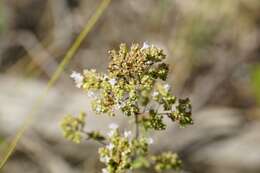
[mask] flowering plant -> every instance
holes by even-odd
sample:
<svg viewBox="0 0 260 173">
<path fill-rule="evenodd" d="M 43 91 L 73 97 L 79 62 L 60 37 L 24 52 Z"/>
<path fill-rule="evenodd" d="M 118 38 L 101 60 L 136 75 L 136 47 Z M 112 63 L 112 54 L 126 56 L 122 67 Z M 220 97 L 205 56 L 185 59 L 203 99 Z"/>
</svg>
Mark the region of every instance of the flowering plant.
<svg viewBox="0 0 260 173">
<path fill-rule="evenodd" d="M 84 131 L 85 123 L 85 114 L 81 113 L 78 117 L 67 115 L 62 122 L 61 125 L 65 137 L 74 142 L 78 143 L 84 139 L 92 139 L 98 142 L 103 146 L 99 148 L 100 161 L 105 164 L 105 168 L 102 169 L 102 173 L 123 173 L 131 170 L 143 168 L 153 168 L 158 172 L 173 169 L 179 169 L 181 162 L 176 153 L 167 152 L 157 155 L 153 155 L 148 152 L 149 145 L 153 143 L 153 139 L 146 136 L 150 130 L 165 130 L 167 125 L 163 122 L 166 116 L 172 121 L 177 122 L 182 127 L 192 124 L 191 111 L 191 104 L 189 99 L 180 99 L 172 95 L 170 85 L 165 82 L 168 76 L 169 66 L 164 61 L 166 57 L 163 50 L 151 45 L 144 43 L 142 47 L 137 44 L 133 44 L 129 49 L 125 44 L 121 44 L 118 50 L 109 51 L 110 61 L 107 74 L 99 73 L 94 70 L 84 70 L 82 74 L 74 72 L 71 75 L 75 82 L 77 87 L 83 89 L 93 99 L 91 104 L 94 111 L 98 114 L 107 114 L 110 116 L 115 116 L 116 112 L 120 112 L 127 117 L 133 118 L 135 127 L 134 134 L 130 131 L 121 131 L 118 125 L 112 123 L 109 127 L 111 131 L 105 135 L 98 131 L 94 131 L 88 132 Z"/>
</svg>

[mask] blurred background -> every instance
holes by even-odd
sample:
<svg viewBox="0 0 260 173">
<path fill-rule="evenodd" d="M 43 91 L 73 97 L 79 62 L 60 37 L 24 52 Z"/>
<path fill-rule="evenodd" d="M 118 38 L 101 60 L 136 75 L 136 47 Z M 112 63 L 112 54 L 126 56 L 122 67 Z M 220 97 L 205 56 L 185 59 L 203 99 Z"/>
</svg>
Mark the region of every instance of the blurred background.
<svg viewBox="0 0 260 173">
<path fill-rule="evenodd" d="M 1 172 L 6 173 L 16 173 L 20 172 L 35 173 L 67 173 L 100 172 L 100 167 L 105 166 L 98 162 L 97 145 L 88 141 L 78 145 L 68 142 L 63 138 L 59 127 L 59 123 L 63 116 L 68 113 L 78 114 L 81 110 L 88 112 L 87 128 L 106 130 L 110 120 L 105 117 L 96 117 L 89 108 L 89 100 L 80 90 L 76 89 L 69 75 L 73 70 L 80 71 L 84 69 L 94 68 L 100 71 L 105 71 L 108 61 L 107 51 L 112 48 L 117 48 L 120 42 L 124 42 L 128 44 L 148 42 L 164 49 L 167 55 L 167 61 L 170 65 L 172 70 L 169 77 L 169 83 L 173 86 L 172 90 L 178 97 L 191 97 L 193 106 L 193 115 L 195 124 L 184 129 L 170 123 L 167 131 L 154 135 L 155 142 L 152 151 L 171 150 L 179 154 L 184 164 L 182 173 L 260 173 L 260 13 L 260 0 L 154 0 L 112 0 L 71 61 L 66 67 L 59 80 L 46 95 L 45 99 L 37 110 L 28 128 L 18 144 L 14 153 Z M 0 0 L 0 158 L 5 155 L 6 146 L 27 119 L 37 98 L 43 93 L 49 80 L 73 42 L 95 11 L 101 1 L 93 0 Z M 127 122 L 117 117 L 112 121 L 117 121 L 124 126 Z M 139 172 L 150 172 L 143 170 Z"/>
</svg>

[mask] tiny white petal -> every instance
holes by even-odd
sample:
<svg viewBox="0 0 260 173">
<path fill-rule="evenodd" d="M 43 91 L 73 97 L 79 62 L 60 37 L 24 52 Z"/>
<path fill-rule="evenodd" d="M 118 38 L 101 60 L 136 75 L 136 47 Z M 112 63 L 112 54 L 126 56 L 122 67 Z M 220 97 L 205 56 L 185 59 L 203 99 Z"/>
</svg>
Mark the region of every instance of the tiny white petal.
<svg viewBox="0 0 260 173">
<path fill-rule="evenodd" d="M 146 64 L 150 65 L 154 62 L 151 61 L 147 61 Z"/>
<path fill-rule="evenodd" d="M 110 159 L 108 156 L 104 156 L 106 157 L 102 157 L 101 156 L 100 161 L 104 163 L 108 163 Z"/>
<path fill-rule="evenodd" d="M 93 91 L 89 91 L 87 94 L 88 97 L 93 98 L 95 97 L 95 93 Z"/>
<path fill-rule="evenodd" d="M 109 171 L 105 168 L 103 168 L 102 171 L 102 173 L 109 173 Z"/>
<path fill-rule="evenodd" d="M 108 82 L 113 86 L 117 83 L 116 79 L 112 78 L 114 79 L 110 79 Z"/>
<path fill-rule="evenodd" d="M 84 78 L 81 74 L 74 71 L 73 71 L 71 75 L 70 76 L 74 81 L 76 83 L 76 87 L 80 88 L 83 84 L 83 80 Z"/>
<path fill-rule="evenodd" d="M 155 97 L 157 97 L 159 94 L 160 93 L 156 91 L 154 92 L 153 92 L 152 96 Z"/>
<path fill-rule="evenodd" d="M 170 89 L 170 85 L 168 84 L 166 84 L 163 86 L 166 91 L 169 91 Z"/>
<path fill-rule="evenodd" d="M 125 131 L 124 133 L 124 137 L 127 138 L 131 136 L 132 134 L 132 132 L 130 131 Z"/>
<path fill-rule="evenodd" d="M 154 142 L 155 141 L 151 138 L 148 138 L 147 141 L 148 144 L 153 144 Z"/>
<path fill-rule="evenodd" d="M 118 102 L 115 106 L 115 109 L 118 110 L 124 107 L 125 105 L 125 103 Z"/>
<path fill-rule="evenodd" d="M 110 129 L 115 130 L 119 128 L 119 125 L 115 123 L 111 123 L 109 126 Z"/>
<path fill-rule="evenodd" d="M 141 50 L 149 48 L 151 46 L 147 43 L 149 42 L 144 42 L 142 47 Z"/>
<path fill-rule="evenodd" d="M 107 145 L 107 149 L 111 150 L 115 147 L 114 144 L 110 143 L 111 144 Z"/>
<path fill-rule="evenodd" d="M 110 131 L 106 134 L 111 138 L 115 133 L 115 131 L 113 130 Z"/>
<path fill-rule="evenodd" d="M 99 113 L 101 112 L 101 107 L 99 106 L 96 107 L 96 112 Z"/>
<path fill-rule="evenodd" d="M 115 106 L 115 110 L 117 110 L 121 109 L 121 105 L 117 103 Z"/>
</svg>

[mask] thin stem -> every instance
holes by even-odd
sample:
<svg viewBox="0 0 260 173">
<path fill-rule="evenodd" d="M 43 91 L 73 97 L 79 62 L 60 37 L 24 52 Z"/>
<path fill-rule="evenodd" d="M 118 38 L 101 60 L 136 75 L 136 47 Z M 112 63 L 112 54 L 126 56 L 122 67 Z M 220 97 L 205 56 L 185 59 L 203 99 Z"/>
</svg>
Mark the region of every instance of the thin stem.
<svg viewBox="0 0 260 173">
<path fill-rule="evenodd" d="M 99 140 L 95 140 L 91 138 L 87 138 L 87 140 L 90 140 L 91 139 L 95 141 L 104 146 L 107 145 L 105 142 Z"/>
<path fill-rule="evenodd" d="M 166 112 L 159 112 L 156 114 L 160 115 L 163 115 L 171 113 L 172 112 L 168 111 Z"/>
<path fill-rule="evenodd" d="M 94 142 L 95 141 L 104 146 L 108 144 L 107 143 L 101 140 L 95 139 L 90 137 L 89 132 L 87 132 L 83 130 L 82 129 L 82 133 L 83 133 L 87 136 L 86 139 L 87 140 L 91 140 L 91 138 Z"/>
</svg>

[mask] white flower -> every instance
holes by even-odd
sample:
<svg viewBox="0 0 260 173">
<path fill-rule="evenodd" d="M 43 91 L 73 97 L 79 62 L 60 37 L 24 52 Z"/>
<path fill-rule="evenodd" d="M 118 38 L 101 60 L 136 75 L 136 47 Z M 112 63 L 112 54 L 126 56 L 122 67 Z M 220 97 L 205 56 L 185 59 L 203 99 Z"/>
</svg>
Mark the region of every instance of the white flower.
<svg viewBox="0 0 260 173">
<path fill-rule="evenodd" d="M 117 83 L 116 79 L 112 78 L 114 79 L 110 79 L 108 82 L 113 86 Z"/>
<path fill-rule="evenodd" d="M 111 143 L 107 145 L 106 148 L 110 150 L 111 150 L 115 147 L 114 144 Z"/>
<path fill-rule="evenodd" d="M 81 74 L 74 71 L 73 71 L 71 75 L 70 74 L 71 79 L 72 77 L 75 83 L 76 83 L 76 87 L 81 88 L 81 87 L 83 84 L 83 80 L 84 78 Z"/>
<path fill-rule="evenodd" d="M 154 142 L 155 141 L 151 138 L 148 138 L 147 141 L 148 144 L 153 144 Z"/>
<path fill-rule="evenodd" d="M 110 159 L 108 156 L 104 156 L 106 157 L 102 157 L 101 156 L 100 161 L 104 163 L 108 163 Z"/>
<path fill-rule="evenodd" d="M 118 110 L 122 108 L 121 105 L 122 104 L 117 103 L 115 106 L 115 110 Z"/>
<path fill-rule="evenodd" d="M 154 92 L 153 92 L 152 96 L 155 97 L 157 97 L 159 94 L 160 93 L 156 91 Z"/>
<path fill-rule="evenodd" d="M 166 91 L 169 91 L 170 89 L 170 85 L 168 84 L 166 84 L 163 86 Z"/>
<path fill-rule="evenodd" d="M 115 130 L 112 130 L 107 133 L 108 137 L 110 137 L 110 138 L 115 134 Z"/>
<path fill-rule="evenodd" d="M 119 128 L 119 125 L 115 123 L 111 123 L 109 126 L 110 129 L 115 130 Z"/>
<path fill-rule="evenodd" d="M 149 65 L 153 64 L 153 62 L 151 61 L 147 61 L 146 64 Z"/>
<path fill-rule="evenodd" d="M 130 131 L 125 131 L 124 133 L 124 137 L 127 138 L 131 136 L 132 134 L 132 132 Z"/>
<path fill-rule="evenodd" d="M 97 113 L 100 113 L 102 109 L 101 110 L 101 106 L 97 106 L 95 110 Z"/>
<path fill-rule="evenodd" d="M 141 50 L 149 48 L 151 46 L 147 43 L 149 42 L 144 42 L 142 47 Z"/>
<path fill-rule="evenodd" d="M 93 91 L 89 91 L 87 94 L 88 97 L 93 98 L 95 97 L 95 93 Z"/>
<path fill-rule="evenodd" d="M 109 171 L 105 168 L 103 168 L 102 171 L 102 173 L 109 173 Z"/>
<path fill-rule="evenodd" d="M 125 105 L 125 103 L 118 102 L 115 106 L 115 109 L 118 110 L 124 107 Z"/>
</svg>

